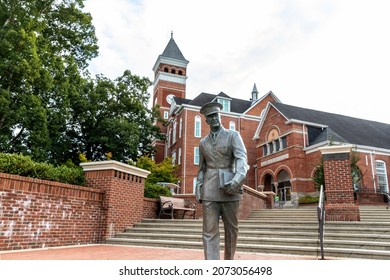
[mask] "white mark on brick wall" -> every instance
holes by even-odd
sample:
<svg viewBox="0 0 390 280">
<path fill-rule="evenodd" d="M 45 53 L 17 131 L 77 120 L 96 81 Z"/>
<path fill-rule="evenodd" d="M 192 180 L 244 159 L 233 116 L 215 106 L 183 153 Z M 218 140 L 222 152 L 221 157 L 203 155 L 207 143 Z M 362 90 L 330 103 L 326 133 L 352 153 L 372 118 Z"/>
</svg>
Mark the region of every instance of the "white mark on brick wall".
<svg viewBox="0 0 390 280">
<path fill-rule="evenodd" d="M 45 226 L 46 231 L 49 231 L 51 227 L 51 223 L 50 222 L 46 222 L 44 228 Z"/>
<path fill-rule="evenodd" d="M 4 236 L 9 236 L 11 239 L 11 237 L 13 233 L 13 227 L 15 222 L 13 221 L 9 221 L 8 226 L 8 230 L 5 231 Z"/>
<path fill-rule="evenodd" d="M 4 197 L 8 194 L 5 192 L 0 192 L 0 217 L 3 217 L 4 213 L 3 211 L 4 207 L 2 203 L 2 199 L 3 195 Z"/>
<path fill-rule="evenodd" d="M 41 232 L 40 228 L 38 228 L 36 234 L 35 238 L 37 241 Z"/>
<path fill-rule="evenodd" d="M 115 223 L 111 222 L 109 228 L 109 236 L 110 238 L 114 236 L 115 232 L 114 233 L 115 227 Z"/>
</svg>

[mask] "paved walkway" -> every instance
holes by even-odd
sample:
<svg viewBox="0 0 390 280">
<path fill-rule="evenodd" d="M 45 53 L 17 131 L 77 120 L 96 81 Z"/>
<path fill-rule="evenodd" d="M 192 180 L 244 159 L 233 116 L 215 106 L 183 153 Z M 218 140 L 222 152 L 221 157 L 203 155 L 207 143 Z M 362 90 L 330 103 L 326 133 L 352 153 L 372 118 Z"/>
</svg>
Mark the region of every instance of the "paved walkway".
<svg viewBox="0 0 390 280">
<path fill-rule="evenodd" d="M 0 260 L 203 260 L 203 250 L 176 249 L 166 248 L 138 247 L 133 246 L 109 245 L 92 245 L 76 246 L 49 248 L 0 252 Z M 315 260 L 315 256 L 302 256 L 284 255 L 268 254 L 246 253 L 236 252 L 235 259 L 238 260 Z"/>
</svg>

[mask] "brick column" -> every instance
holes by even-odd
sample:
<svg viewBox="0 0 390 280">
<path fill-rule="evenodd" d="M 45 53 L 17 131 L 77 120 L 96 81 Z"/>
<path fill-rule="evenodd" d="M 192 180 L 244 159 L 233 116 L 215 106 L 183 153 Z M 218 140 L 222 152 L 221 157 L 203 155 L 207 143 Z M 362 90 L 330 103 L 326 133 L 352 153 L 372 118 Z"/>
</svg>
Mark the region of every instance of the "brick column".
<svg viewBox="0 0 390 280">
<path fill-rule="evenodd" d="M 103 161 L 101 162 L 89 162 L 80 164 L 84 171 L 87 181 L 88 186 L 101 189 L 104 193 L 103 204 L 102 231 L 103 241 L 117 233 L 122 232 L 127 228 L 141 221 L 143 217 L 143 212 L 144 190 L 145 179 L 151 172 L 133 166 L 115 161 Z"/>
<path fill-rule="evenodd" d="M 353 184 L 351 172 L 350 154 L 352 149 L 352 145 L 345 145 L 341 146 L 329 146 L 320 148 L 323 160 L 325 181 L 325 191 L 326 199 L 325 203 L 326 217 L 325 215 L 327 221 L 360 221 L 360 217 L 359 208 L 354 199 Z"/>
</svg>

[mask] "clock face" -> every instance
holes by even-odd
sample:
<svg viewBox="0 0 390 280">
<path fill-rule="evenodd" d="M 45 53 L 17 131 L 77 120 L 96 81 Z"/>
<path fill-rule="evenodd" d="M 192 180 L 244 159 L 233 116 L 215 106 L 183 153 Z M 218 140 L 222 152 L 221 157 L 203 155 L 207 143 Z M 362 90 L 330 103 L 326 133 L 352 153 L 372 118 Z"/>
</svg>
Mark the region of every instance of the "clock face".
<svg viewBox="0 0 390 280">
<path fill-rule="evenodd" d="M 170 94 L 166 97 L 166 102 L 167 100 L 168 104 L 171 104 L 173 100 L 174 97 L 176 97 L 172 94 Z"/>
</svg>

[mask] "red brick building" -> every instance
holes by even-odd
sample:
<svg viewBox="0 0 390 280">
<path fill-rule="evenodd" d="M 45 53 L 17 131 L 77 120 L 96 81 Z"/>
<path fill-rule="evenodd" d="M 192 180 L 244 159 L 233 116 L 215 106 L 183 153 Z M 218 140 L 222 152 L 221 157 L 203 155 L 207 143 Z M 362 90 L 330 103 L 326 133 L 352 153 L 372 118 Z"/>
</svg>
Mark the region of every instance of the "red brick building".
<svg viewBox="0 0 390 280">
<path fill-rule="evenodd" d="M 261 122 L 254 136 L 256 140 L 257 154 L 257 179 L 260 189 L 277 192 L 281 198 L 288 204 L 296 205 L 298 197 L 316 191 L 312 179 L 321 161 L 320 147 L 332 145 L 352 145 L 353 151 L 359 159 L 357 165 L 359 170 L 358 174 L 354 174 L 351 189 L 355 188 L 357 198 L 360 203 L 382 203 L 387 199 L 382 193 L 389 193 L 390 155 L 390 125 L 383 123 L 354 118 L 346 116 L 313 110 L 273 102 L 268 104 Z"/>
<path fill-rule="evenodd" d="M 216 101 L 221 103 L 224 107 L 221 116 L 222 123 L 225 128 L 234 129 L 240 132 L 248 152 L 248 162 L 251 168 L 248 173 L 246 185 L 253 187 L 257 184 L 255 180 L 256 148 L 253 136 L 260 122 L 262 113 L 268 102 L 279 102 L 278 98 L 271 92 L 259 98 L 257 89 L 255 84 L 251 93 L 249 92 L 246 100 L 233 98 L 222 92 L 218 94 L 201 93 L 192 100 L 186 98 L 186 78 L 188 61 L 184 57 L 174 40 L 172 35 L 166 47 L 158 58 L 153 69 L 155 74 L 153 102 L 153 106 L 159 105 L 161 116 L 169 123 L 164 126 L 160 124 L 162 132 L 166 134 L 166 141 L 155 141 L 157 151 L 154 159 L 158 162 L 167 157 L 172 157 L 173 161 L 178 167 L 178 175 L 181 179 L 179 193 L 193 193 L 198 170 L 199 152 L 199 141 L 209 133 L 209 128 L 200 112 L 200 108 L 207 102 Z"/>
<path fill-rule="evenodd" d="M 161 128 L 166 135 L 166 141 L 155 141 L 157 152 L 155 158 L 158 162 L 170 156 L 178 167 L 178 174 L 181 179 L 179 193 L 193 193 L 198 167 L 198 142 L 209 133 L 209 129 L 203 117 L 199 112 L 202 105 L 211 101 L 220 102 L 224 107 L 221 116 L 223 127 L 240 131 L 248 152 L 248 162 L 250 166 L 246 184 L 256 190 L 274 191 L 286 204 L 295 205 L 300 196 L 316 192 L 312 178 L 321 160 L 321 153 L 319 147 L 348 144 L 355 146 L 354 150 L 360 159 L 358 163 L 359 173 L 354 175 L 354 184 L 359 202 L 384 202 L 383 193 L 389 192 L 390 156 L 390 125 L 282 104 L 271 91 L 260 98 L 255 84 L 247 99 L 233 98 L 222 92 L 218 94 L 202 93 L 192 99 L 186 99 L 187 66 L 189 62 L 184 57 L 174 40 L 172 35 L 165 50 L 158 58 L 153 68 L 155 76 L 153 96 L 153 105 L 159 105 L 161 114 L 167 123 Z"/>
</svg>

